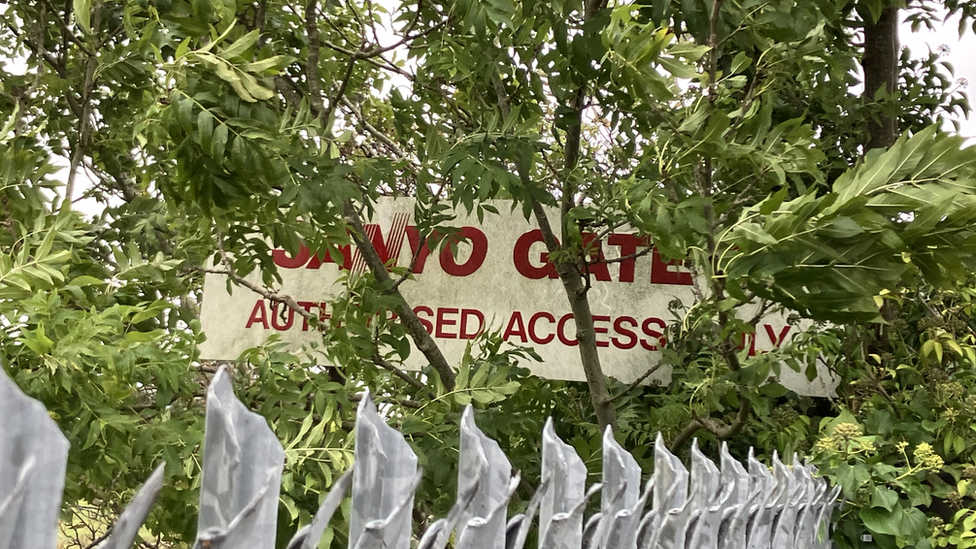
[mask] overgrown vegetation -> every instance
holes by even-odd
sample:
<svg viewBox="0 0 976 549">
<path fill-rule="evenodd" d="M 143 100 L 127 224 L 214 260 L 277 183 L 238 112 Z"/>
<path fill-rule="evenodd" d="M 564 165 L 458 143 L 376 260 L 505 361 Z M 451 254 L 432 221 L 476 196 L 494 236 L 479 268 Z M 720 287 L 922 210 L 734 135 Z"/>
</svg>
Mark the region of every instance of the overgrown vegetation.
<svg viewBox="0 0 976 549">
<path fill-rule="evenodd" d="M 184 547 L 192 543 L 202 414 L 201 391 L 216 365 L 198 360 L 200 287 L 205 270 L 226 271 L 236 283 L 259 270 L 265 287 L 233 286 L 278 300 L 272 249 L 330 251 L 349 239 L 368 252 L 373 246 L 358 229 L 379 195 L 416 196 L 418 230 L 425 236 L 451 225 L 452 208 L 478 208 L 487 199 L 512 199 L 541 231 L 576 321 L 586 384 L 538 379 L 523 369 L 533 354 L 486 334 L 455 364 L 434 347 L 380 262 L 350 285 L 321 341 L 335 369 L 312 363 L 273 341 L 233 361 L 241 397 L 269 420 L 287 448 L 280 526 L 283 534 L 305 524 L 335 476 L 349 465 L 353 402 L 366 386 L 413 443 L 426 470 L 415 520 L 444 515 L 451 499 L 459 412 L 470 401 L 480 408 L 479 421 L 534 487 L 542 422 L 549 416 L 596 474 L 601 431 L 608 425 L 645 466 L 657 430 L 680 453 L 694 435 L 713 453 L 722 439 L 740 451 L 808 453 L 845 492 L 836 539 L 842 547 L 968 547 L 976 537 L 975 322 L 976 152 L 941 129 L 948 118 L 969 114 L 968 101 L 938 56 L 897 55 L 898 18 L 934 25 L 943 7 L 976 29 L 976 4 L 969 2 L 862 0 L 472 1 L 359 2 L 194 0 L 12 1 L 0 6 L 0 261 L 0 356 L 21 387 L 47 405 L 71 440 L 66 519 L 100 505 L 106 523 L 161 458 L 168 463 L 166 484 L 142 547 Z M 664 386 L 632 386 L 604 377 L 586 290 L 592 252 L 585 235 L 626 224 L 650 238 L 666 258 L 683 260 L 704 281 L 695 304 L 675 304 L 662 360 L 674 373 Z M 788 309 L 813 327 L 775 352 L 753 356 L 739 347 L 755 309 Z M 841 378 L 836 400 L 798 398 L 774 381 L 786 367 L 814 373 L 819 364 Z M 404 339 L 413 339 L 429 364 L 420 374 L 401 370 Z M 341 522 L 322 543 L 345 543 Z M 543 206 L 558 206 L 559 217 L 547 217 Z M 401 321 L 378 322 L 393 310 Z"/>
</svg>

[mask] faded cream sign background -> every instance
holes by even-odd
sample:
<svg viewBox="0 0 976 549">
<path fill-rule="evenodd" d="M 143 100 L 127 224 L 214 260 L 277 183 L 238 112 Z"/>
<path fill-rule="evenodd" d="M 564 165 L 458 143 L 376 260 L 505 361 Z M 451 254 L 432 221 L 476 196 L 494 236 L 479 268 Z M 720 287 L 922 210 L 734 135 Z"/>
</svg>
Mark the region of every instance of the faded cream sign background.
<svg viewBox="0 0 976 549">
<path fill-rule="evenodd" d="M 459 243 L 457 257 L 435 249 L 419 261 L 413 280 L 406 281 L 400 289 L 450 361 L 458 361 L 470 340 L 480 331 L 500 329 L 509 343 L 533 346 L 544 361 L 524 364 L 537 375 L 551 379 L 585 380 L 574 338 L 575 328 L 562 285 L 545 261 L 545 247 L 537 228 L 525 220 L 520 211 L 510 212 L 511 203 L 496 201 L 500 215 L 487 214 L 483 222 L 462 213 L 454 223 L 470 241 Z M 666 325 L 676 321 L 667 309 L 674 298 L 693 303 L 693 278 L 681 266 L 664 262 L 655 252 L 639 258 L 606 264 L 593 273 L 590 299 L 605 373 L 627 383 L 641 376 L 661 358 L 659 348 Z M 262 297 L 241 287 L 228 294 L 224 275 L 207 274 L 201 318 L 207 341 L 200 347 L 204 359 L 232 359 L 276 333 L 296 350 L 317 339 L 316 332 L 294 311 L 273 309 Z M 329 258 L 314 257 L 305 250 L 293 258 L 281 250 L 275 254 L 282 280 L 281 292 L 292 296 L 306 309 L 325 318 L 331 313 L 327 302 L 344 290 L 336 282 L 343 268 L 355 273 L 366 269 L 355 249 L 336 262 Z M 413 225 L 413 200 L 380 200 L 375 218 L 366 228 L 381 255 L 407 267 L 420 243 Z M 757 325 L 755 337 L 744 344 L 758 353 L 787 342 L 799 329 L 786 324 L 784 315 L 770 315 Z M 823 376 L 811 383 L 802 374 L 783 367 L 781 383 L 801 394 L 824 395 L 832 393 L 835 382 Z M 604 239 L 600 248 L 607 259 L 616 259 L 644 249 L 646 245 L 623 231 Z M 414 349 L 407 366 L 422 365 L 423 356 Z M 669 368 L 661 368 L 654 377 L 663 380 L 670 376 Z"/>
</svg>

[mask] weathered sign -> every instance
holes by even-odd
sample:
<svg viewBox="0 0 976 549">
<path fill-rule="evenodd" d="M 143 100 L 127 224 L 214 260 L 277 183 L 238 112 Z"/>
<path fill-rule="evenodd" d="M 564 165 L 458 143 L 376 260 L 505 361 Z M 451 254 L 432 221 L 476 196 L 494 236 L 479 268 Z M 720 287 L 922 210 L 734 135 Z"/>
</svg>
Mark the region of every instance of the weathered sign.
<svg viewBox="0 0 976 549">
<path fill-rule="evenodd" d="M 414 278 L 400 286 L 404 296 L 447 357 L 458 359 L 469 342 L 485 330 L 500 330 L 503 338 L 512 344 L 533 346 L 544 361 L 524 364 L 540 377 L 583 381 L 573 319 L 565 293 L 553 266 L 547 262 L 547 254 L 540 230 L 502 200 L 494 203 L 501 214 L 488 214 L 481 223 L 476 216 L 460 213 L 454 225 L 465 239 L 457 244 L 455 253 L 447 246 L 428 249 L 413 222 L 414 201 L 385 199 L 377 203 L 375 216 L 365 229 L 382 259 L 390 266 L 406 267 L 414 262 Z M 608 261 L 591 265 L 589 296 L 605 373 L 626 382 L 637 379 L 659 360 L 668 324 L 676 320 L 667 307 L 672 300 L 693 304 L 695 279 L 680 263 L 665 261 L 654 248 L 642 255 L 651 245 L 648 241 L 623 230 L 605 236 L 594 248 L 594 258 Z M 298 347 L 319 337 L 305 317 L 242 288 L 228 295 L 224 275 L 208 274 L 205 281 L 202 323 L 208 338 L 201 348 L 204 359 L 231 359 L 275 334 Z M 281 292 L 292 296 L 301 307 L 327 321 L 331 314 L 329 302 L 344 289 L 336 283 L 341 275 L 365 272 L 365 262 L 354 246 L 344 246 L 340 257 L 320 256 L 303 247 L 295 256 L 277 249 L 273 256 L 282 278 Z M 798 331 L 779 314 L 764 317 L 742 344 L 752 355 L 784 344 Z M 825 395 L 832 391 L 831 379 L 807 381 L 804 375 L 783 367 L 781 383 L 802 394 Z M 415 351 L 406 365 L 417 365 L 424 357 Z M 666 379 L 671 373 L 663 367 L 651 378 Z"/>
</svg>

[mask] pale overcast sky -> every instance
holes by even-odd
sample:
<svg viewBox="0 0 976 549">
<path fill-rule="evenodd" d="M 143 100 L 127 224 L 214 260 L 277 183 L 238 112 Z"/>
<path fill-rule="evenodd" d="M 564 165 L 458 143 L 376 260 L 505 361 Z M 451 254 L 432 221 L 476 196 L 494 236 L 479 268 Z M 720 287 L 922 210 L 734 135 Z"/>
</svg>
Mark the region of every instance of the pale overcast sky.
<svg viewBox="0 0 976 549">
<path fill-rule="evenodd" d="M 944 45 L 949 49 L 944 59 L 952 64 L 955 70 L 954 79 L 965 79 L 968 83 L 965 89 L 970 98 L 970 102 L 976 104 L 976 45 L 976 35 L 969 28 L 961 40 L 958 34 L 958 28 L 959 18 L 955 17 L 946 22 L 942 28 L 938 28 L 934 31 L 929 31 L 923 27 L 916 33 L 911 32 L 910 26 L 903 24 L 900 35 L 901 44 L 910 48 L 913 58 L 927 57 L 929 49 L 936 51 L 939 46 Z M 976 114 L 972 114 L 968 120 L 961 120 L 961 134 L 967 137 L 976 139 Z"/>
</svg>

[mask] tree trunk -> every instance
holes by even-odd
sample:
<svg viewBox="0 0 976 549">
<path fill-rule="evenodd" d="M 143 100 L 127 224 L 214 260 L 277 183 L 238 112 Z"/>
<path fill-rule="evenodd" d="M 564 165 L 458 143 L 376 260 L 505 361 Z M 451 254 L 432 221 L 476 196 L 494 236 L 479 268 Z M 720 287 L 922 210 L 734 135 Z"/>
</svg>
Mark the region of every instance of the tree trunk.
<svg viewBox="0 0 976 549">
<path fill-rule="evenodd" d="M 894 102 L 894 95 L 897 89 L 898 77 L 899 37 L 898 38 L 899 10 L 895 7 L 885 7 L 876 23 L 866 22 L 864 33 L 865 42 L 862 63 L 865 86 L 864 97 L 867 103 L 873 102 L 877 92 L 882 89 L 888 91 L 889 97 L 881 103 L 882 109 Z M 891 146 L 898 136 L 897 117 L 882 112 L 878 112 L 869 119 L 867 128 L 869 135 L 866 150 Z"/>
<path fill-rule="evenodd" d="M 570 304 L 576 326 L 576 338 L 581 360 L 591 399 L 601 429 L 615 428 L 616 416 L 612 401 L 603 371 L 596 342 L 593 319 L 583 278 L 573 263 L 560 261 L 554 263 Z M 533 211 L 541 230 L 548 250 L 553 254 L 561 249 L 542 205 L 538 200 L 532 200 Z M 565 219 L 560 215 L 560 222 Z"/>
</svg>

